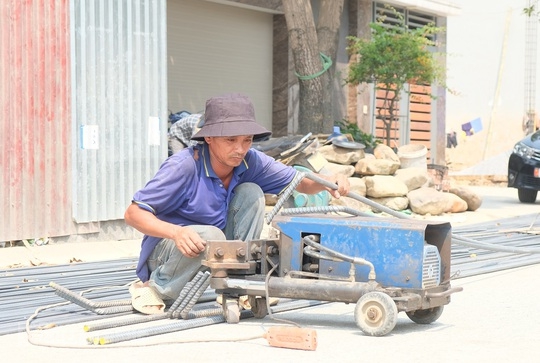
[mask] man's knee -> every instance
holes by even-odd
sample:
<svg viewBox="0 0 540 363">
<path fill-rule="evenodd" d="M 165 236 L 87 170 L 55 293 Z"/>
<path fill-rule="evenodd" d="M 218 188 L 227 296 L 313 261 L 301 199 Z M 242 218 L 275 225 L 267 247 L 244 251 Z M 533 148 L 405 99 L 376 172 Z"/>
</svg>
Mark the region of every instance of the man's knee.
<svg viewBox="0 0 540 363">
<path fill-rule="evenodd" d="M 226 239 L 224 234 L 222 230 L 214 226 L 210 226 L 199 225 L 195 226 L 191 226 L 199 235 L 203 240 L 222 240 Z"/>
<path fill-rule="evenodd" d="M 238 185 L 235 189 L 235 196 L 246 202 L 250 204 L 253 203 L 264 203 L 264 194 L 261 188 L 257 184 L 253 183 L 243 183 Z"/>
</svg>

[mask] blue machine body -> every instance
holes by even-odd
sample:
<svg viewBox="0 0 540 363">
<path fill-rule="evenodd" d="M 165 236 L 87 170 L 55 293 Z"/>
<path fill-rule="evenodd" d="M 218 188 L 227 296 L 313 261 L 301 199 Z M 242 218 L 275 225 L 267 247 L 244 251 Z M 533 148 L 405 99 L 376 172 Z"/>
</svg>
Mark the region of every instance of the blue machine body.
<svg viewBox="0 0 540 363">
<path fill-rule="evenodd" d="M 430 269 L 441 276 L 436 276 L 439 282 L 449 278 L 451 231 L 450 223 L 444 222 L 432 222 L 408 219 L 372 217 L 347 217 L 309 214 L 296 216 L 276 216 L 273 221 L 273 226 L 281 232 L 280 243 L 281 264 L 280 270 L 284 275 L 289 271 L 302 271 L 302 265 L 306 263 L 306 257 L 303 253 L 304 244 L 303 238 L 308 235 L 315 235 L 319 237 L 319 242 L 322 246 L 352 257 L 360 257 L 372 263 L 375 267 L 376 281 L 385 287 L 394 287 L 416 289 L 425 288 L 426 271 Z M 320 274 L 336 277 L 348 277 L 351 264 L 347 262 L 322 259 L 318 261 Z M 425 251 L 427 245 L 436 246 L 440 260 L 440 266 L 426 266 Z M 367 266 L 356 266 L 355 281 L 368 281 L 368 274 L 371 269 Z"/>
</svg>

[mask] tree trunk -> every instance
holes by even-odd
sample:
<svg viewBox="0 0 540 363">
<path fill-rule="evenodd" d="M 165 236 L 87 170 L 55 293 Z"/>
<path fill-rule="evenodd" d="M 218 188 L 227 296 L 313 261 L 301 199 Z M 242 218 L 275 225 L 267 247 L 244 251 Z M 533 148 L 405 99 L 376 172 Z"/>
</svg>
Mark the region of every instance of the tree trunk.
<svg viewBox="0 0 540 363">
<path fill-rule="evenodd" d="M 322 97 L 323 117 L 323 132 L 327 133 L 332 131 L 334 123 L 334 107 L 335 67 L 335 61 L 337 57 L 337 50 L 339 39 L 339 35 L 340 21 L 343 10 L 344 0 L 321 0 L 319 16 L 317 24 L 317 32 L 319 51 L 324 54 L 330 57 L 333 61 L 332 67 L 327 72 L 328 76 L 327 83 L 322 87 L 325 87 Z M 336 88 L 340 89 L 340 81 Z"/>
<path fill-rule="evenodd" d="M 310 0 L 297 0 L 291 1 L 287 0 L 282 2 L 286 20 L 296 73 L 299 77 L 299 133 L 304 134 L 311 132 L 315 134 L 328 133 L 332 130 L 333 122 L 330 115 L 332 111 L 331 102 L 331 74 L 332 68 L 318 76 L 314 76 L 323 70 L 323 64 L 320 56 L 321 52 L 333 60 L 336 56 L 339 25 L 340 18 L 343 7 L 343 0 L 332 1 L 328 0 L 322 0 L 319 21 L 320 40 L 315 25 Z M 304 75 L 309 79 L 301 79 Z"/>
</svg>

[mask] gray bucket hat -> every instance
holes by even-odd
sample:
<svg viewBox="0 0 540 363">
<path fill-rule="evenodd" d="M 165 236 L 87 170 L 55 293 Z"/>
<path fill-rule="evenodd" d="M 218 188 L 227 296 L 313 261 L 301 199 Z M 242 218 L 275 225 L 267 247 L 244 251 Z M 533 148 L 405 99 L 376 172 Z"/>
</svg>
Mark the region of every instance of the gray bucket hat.
<svg viewBox="0 0 540 363">
<path fill-rule="evenodd" d="M 204 116 L 204 123 L 199 131 L 191 137 L 192 140 L 199 141 L 203 141 L 205 137 L 234 136 L 247 135 L 253 135 L 254 139 L 258 139 L 270 136 L 271 132 L 256 122 L 253 104 L 247 96 L 237 93 L 233 93 L 211 98 L 207 101 Z"/>
</svg>

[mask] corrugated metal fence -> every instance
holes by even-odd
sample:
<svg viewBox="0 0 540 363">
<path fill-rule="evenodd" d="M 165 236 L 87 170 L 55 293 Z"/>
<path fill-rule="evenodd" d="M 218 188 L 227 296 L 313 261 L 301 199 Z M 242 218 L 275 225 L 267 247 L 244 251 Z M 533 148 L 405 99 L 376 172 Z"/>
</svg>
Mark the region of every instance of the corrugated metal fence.
<svg viewBox="0 0 540 363">
<path fill-rule="evenodd" d="M 75 234 L 80 230 L 80 223 L 121 219 L 133 193 L 155 172 L 167 153 L 165 132 L 167 112 L 166 63 L 166 0 L 27 0 L 2 0 L 0 4 L 0 153 L 0 241 Z"/>
<path fill-rule="evenodd" d="M 125 0 L 121 1 L 103 0 L 99 1 L 75 0 L 71 9 L 71 28 L 73 117 L 74 193 L 73 216 L 78 223 L 123 218 L 123 214 L 135 190 L 153 175 L 166 155 L 167 88 L 166 39 L 166 0 Z"/>
<path fill-rule="evenodd" d="M 70 75 L 69 70 L 68 1 L 25 1 L 9 0 L 0 2 L 0 125 L 1 155 L 0 159 L 1 185 L 0 240 L 30 238 L 52 234 L 64 234 L 70 230 L 70 220 L 62 217 L 71 211 L 71 186 L 70 173 L 71 163 L 70 142 L 71 120 L 69 98 Z"/>
</svg>

